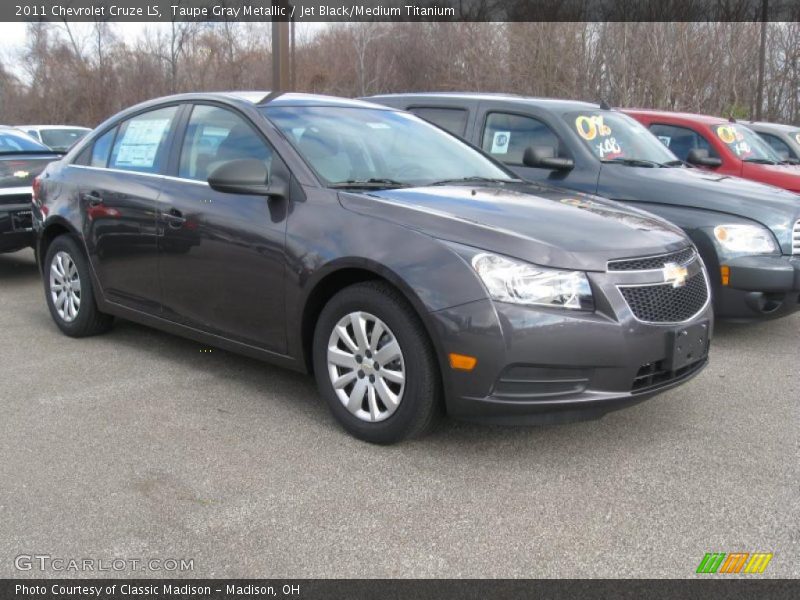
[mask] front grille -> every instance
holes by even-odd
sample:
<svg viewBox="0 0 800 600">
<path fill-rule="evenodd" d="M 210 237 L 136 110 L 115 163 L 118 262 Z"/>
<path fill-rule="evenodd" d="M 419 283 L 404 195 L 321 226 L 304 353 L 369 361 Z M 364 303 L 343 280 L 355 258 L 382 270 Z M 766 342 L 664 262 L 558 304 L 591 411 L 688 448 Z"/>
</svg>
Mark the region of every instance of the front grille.
<svg viewBox="0 0 800 600">
<path fill-rule="evenodd" d="M 12 194 L 6 195 L 0 194 L 0 205 L 28 204 L 30 204 L 32 196 L 28 193 L 29 194 Z"/>
<path fill-rule="evenodd" d="M 792 255 L 800 255 L 800 219 L 795 224 L 793 229 L 792 238 Z"/>
<path fill-rule="evenodd" d="M 657 323 L 673 323 L 686 321 L 695 315 L 706 305 L 709 295 L 709 291 L 702 269 L 689 279 L 684 286 L 675 288 L 671 283 L 663 284 L 621 287 L 619 289 L 636 318 L 642 321 Z"/>
<path fill-rule="evenodd" d="M 654 270 L 663 269 L 667 263 L 674 263 L 680 265 L 684 265 L 690 262 L 695 257 L 696 253 L 693 247 L 688 247 L 680 251 L 668 254 L 655 256 L 609 261 L 608 266 L 608 271 L 631 271 Z"/>
<path fill-rule="evenodd" d="M 645 390 L 662 386 L 678 380 L 687 376 L 703 367 L 707 359 L 704 358 L 699 361 L 692 363 L 674 371 L 670 371 L 666 370 L 664 361 L 659 361 L 642 365 L 635 376 L 632 387 L 632 392 L 640 392 Z"/>
</svg>

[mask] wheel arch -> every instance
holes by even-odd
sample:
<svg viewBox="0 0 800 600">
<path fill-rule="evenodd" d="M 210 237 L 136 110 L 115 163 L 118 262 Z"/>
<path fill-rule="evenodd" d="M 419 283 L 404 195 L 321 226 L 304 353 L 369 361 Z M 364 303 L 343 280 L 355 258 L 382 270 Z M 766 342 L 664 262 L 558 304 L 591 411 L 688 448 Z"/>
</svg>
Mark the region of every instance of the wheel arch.
<svg viewBox="0 0 800 600">
<path fill-rule="evenodd" d="M 382 281 L 396 289 L 411 306 L 420 320 L 433 347 L 437 358 L 437 371 L 443 384 L 444 375 L 442 371 L 442 347 L 434 334 L 432 322 L 428 315 L 429 311 L 420 297 L 398 274 L 383 265 L 369 260 L 361 259 L 351 261 L 344 259 L 331 264 L 316 278 L 307 295 L 301 311 L 300 333 L 302 360 L 309 373 L 313 373 L 313 344 L 314 330 L 322 309 L 335 294 L 349 286 L 366 281 Z"/>
<path fill-rule="evenodd" d="M 56 238 L 62 235 L 69 235 L 73 237 L 84 254 L 84 258 L 88 258 L 87 254 L 79 234 L 71 223 L 65 219 L 59 216 L 53 216 L 44 226 L 38 236 L 36 247 L 37 261 L 39 264 L 40 271 L 43 270 L 45 258 L 49 247 Z"/>
</svg>

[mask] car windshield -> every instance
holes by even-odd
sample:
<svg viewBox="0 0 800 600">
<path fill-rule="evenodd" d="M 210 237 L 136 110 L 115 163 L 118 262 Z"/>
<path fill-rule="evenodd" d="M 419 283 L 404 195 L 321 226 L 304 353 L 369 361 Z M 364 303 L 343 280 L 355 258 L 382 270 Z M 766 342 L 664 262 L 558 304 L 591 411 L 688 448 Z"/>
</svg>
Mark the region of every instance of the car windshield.
<svg viewBox="0 0 800 600">
<path fill-rule="evenodd" d="M 750 162 L 781 163 L 782 159 L 760 136 L 750 129 L 739 124 L 731 123 L 711 125 L 712 133 L 720 139 L 736 157 L 744 161 Z"/>
<path fill-rule="evenodd" d="M 349 185 L 386 186 L 425 185 L 444 181 L 513 180 L 514 176 L 472 147 L 411 114 L 387 110 L 355 107 L 265 107 L 263 112 L 283 133 L 312 168 L 330 186 L 345 187 Z"/>
<path fill-rule="evenodd" d="M 32 152 L 46 152 L 51 150 L 31 138 L 25 133 L 8 130 L 0 130 L 0 154 L 9 153 Z"/>
<path fill-rule="evenodd" d="M 642 125 L 634 119 L 624 114 L 614 111 L 593 111 L 571 112 L 563 115 L 567 122 L 575 131 L 588 148 L 602 161 L 618 162 L 635 166 L 658 166 L 681 163 L 676 156 Z"/>
<path fill-rule="evenodd" d="M 72 129 L 60 129 L 41 129 L 40 133 L 43 143 L 55 150 L 66 150 L 71 147 L 74 143 L 83 138 L 89 132 L 80 128 Z"/>
</svg>

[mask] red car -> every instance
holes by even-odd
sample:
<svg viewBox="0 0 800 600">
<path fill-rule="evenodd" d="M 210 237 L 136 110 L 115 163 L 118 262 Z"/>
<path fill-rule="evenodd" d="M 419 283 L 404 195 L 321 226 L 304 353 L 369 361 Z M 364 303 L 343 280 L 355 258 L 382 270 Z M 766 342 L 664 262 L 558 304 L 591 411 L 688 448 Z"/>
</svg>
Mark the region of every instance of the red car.
<svg viewBox="0 0 800 600">
<path fill-rule="evenodd" d="M 786 164 L 776 152 L 757 134 L 742 124 L 717 117 L 694 114 L 635 109 L 622 111 L 644 124 L 655 135 L 680 159 L 692 164 L 721 174 L 737 176 L 773 185 L 800 194 L 800 167 Z"/>
</svg>

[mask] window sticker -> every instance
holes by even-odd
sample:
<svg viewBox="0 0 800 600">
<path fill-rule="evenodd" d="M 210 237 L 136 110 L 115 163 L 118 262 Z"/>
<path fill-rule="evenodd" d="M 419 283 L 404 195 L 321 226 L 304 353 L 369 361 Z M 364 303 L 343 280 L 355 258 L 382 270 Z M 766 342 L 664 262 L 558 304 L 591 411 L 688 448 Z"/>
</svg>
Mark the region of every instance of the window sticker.
<svg viewBox="0 0 800 600">
<path fill-rule="evenodd" d="M 658 138 L 665 146 L 669 148 L 671 141 L 671 136 L 669 136 L 659 135 Z"/>
<path fill-rule="evenodd" d="M 736 140 L 736 131 L 734 127 L 725 125 L 717 126 L 717 135 L 724 143 L 729 144 L 733 144 Z"/>
<path fill-rule="evenodd" d="M 606 137 L 611 135 L 611 128 L 604 124 L 604 118 L 600 115 L 595 115 L 591 116 L 581 115 L 576 118 L 575 125 L 578 132 L 585 140 L 590 141 L 594 140 L 597 136 Z"/>
<path fill-rule="evenodd" d="M 594 142 L 594 148 L 598 156 L 602 160 L 620 157 L 624 154 L 622 149 L 614 136 L 611 127 L 606 124 L 602 115 L 580 115 L 575 120 L 575 126 L 578 133 L 583 139 Z"/>
<path fill-rule="evenodd" d="M 491 154 L 507 154 L 509 149 L 511 131 L 497 131 L 494 133 L 491 150 Z"/>
<path fill-rule="evenodd" d="M 721 125 L 716 128 L 716 132 L 719 138 L 735 153 L 737 157 L 742 158 L 746 157 L 752 154 L 752 149 L 742 133 L 734 125 Z"/>
<path fill-rule="evenodd" d="M 795 139 L 800 145 L 800 132 L 797 132 L 795 135 Z"/>
<path fill-rule="evenodd" d="M 170 124 L 170 119 L 166 119 L 134 120 L 129 122 L 119 148 L 115 162 L 115 166 L 123 166 L 135 168 L 153 168 L 158 148 Z"/>
</svg>

